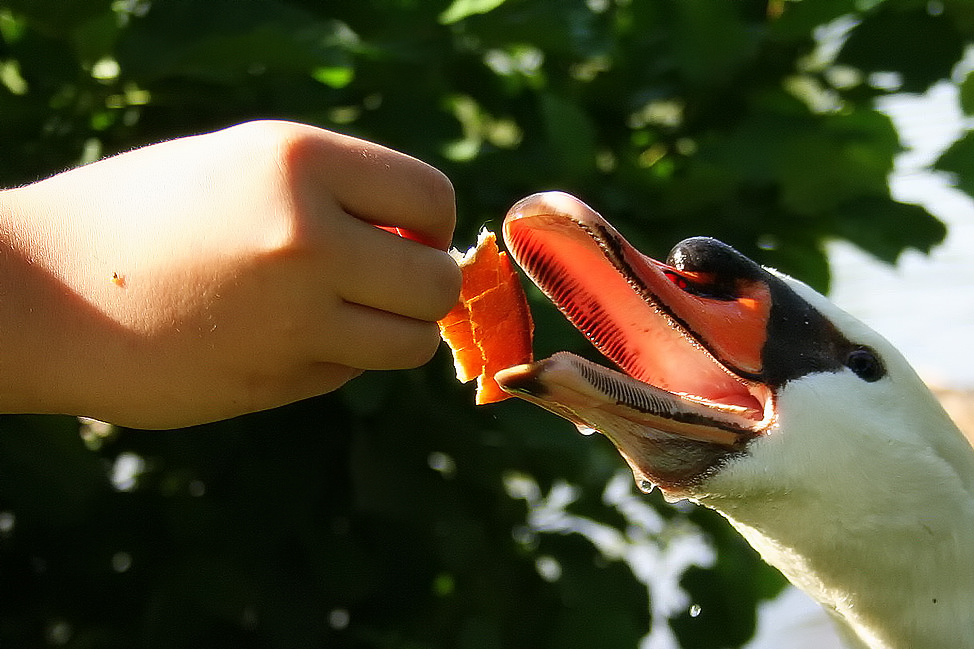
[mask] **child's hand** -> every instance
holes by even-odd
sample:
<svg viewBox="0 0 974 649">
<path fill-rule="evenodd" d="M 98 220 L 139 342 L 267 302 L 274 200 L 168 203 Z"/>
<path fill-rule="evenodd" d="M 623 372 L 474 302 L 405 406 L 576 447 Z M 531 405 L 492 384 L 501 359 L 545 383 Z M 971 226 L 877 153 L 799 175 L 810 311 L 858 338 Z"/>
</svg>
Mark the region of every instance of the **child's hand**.
<svg viewBox="0 0 974 649">
<path fill-rule="evenodd" d="M 457 300 L 460 278 L 455 262 L 443 251 L 450 243 L 455 217 L 452 186 L 444 175 L 420 161 L 367 142 L 290 122 L 253 122 L 211 134 L 154 145 L 82 167 L 24 188 L 0 192 L 0 412 L 67 412 L 139 427 L 180 427 L 267 408 L 332 390 L 364 370 L 415 367 L 431 358 L 439 340 L 435 323 Z M 409 239 L 374 226 L 398 227 Z"/>
</svg>

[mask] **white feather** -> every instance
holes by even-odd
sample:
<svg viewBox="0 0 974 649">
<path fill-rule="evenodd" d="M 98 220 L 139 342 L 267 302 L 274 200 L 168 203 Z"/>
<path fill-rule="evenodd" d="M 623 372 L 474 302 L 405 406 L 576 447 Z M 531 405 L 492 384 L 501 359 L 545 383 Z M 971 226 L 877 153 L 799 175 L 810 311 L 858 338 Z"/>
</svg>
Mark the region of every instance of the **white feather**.
<svg viewBox="0 0 974 649">
<path fill-rule="evenodd" d="M 752 443 L 747 454 L 730 462 L 700 486 L 691 499 L 720 511 L 770 563 L 834 614 L 849 636 L 870 649 L 974 648 L 974 451 L 903 357 L 886 340 L 801 283 L 784 278 L 854 343 L 868 345 L 878 352 L 889 374 L 872 384 L 847 371 L 811 374 L 786 384 L 777 395 L 778 420 L 768 434 Z"/>
</svg>

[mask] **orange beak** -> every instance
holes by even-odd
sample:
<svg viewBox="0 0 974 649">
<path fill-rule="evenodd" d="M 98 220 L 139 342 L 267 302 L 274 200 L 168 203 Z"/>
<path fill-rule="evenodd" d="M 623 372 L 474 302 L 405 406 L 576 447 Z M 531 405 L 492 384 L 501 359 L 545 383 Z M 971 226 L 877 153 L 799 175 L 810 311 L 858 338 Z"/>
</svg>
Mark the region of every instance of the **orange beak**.
<svg viewBox="0 0 974 649">
<path fill-rule="evenodd" d="M 621 369 L 623 374 L 563 352 L 539 362 L 503 370 L 495 377 L 503 389 L 557 413 L 583 429 L 599 430 L 613 441 L 632 466 L 638 480 L 673 487 L 688 484 L 724 454 L 736 452 L 768 426 L 773 415 L 773 396 L 764 379 L 764 358 L 772 300 L 766 272 L 748 259 L 712 240 L 678 249 L 668 265 L 641 254 L 594 210 L 568 194 L 554 192 L 530 196 L 513 206 L 504 221 L 504 238 L 514 259 L 566 316 L 609 359 Z"/>
</svg>

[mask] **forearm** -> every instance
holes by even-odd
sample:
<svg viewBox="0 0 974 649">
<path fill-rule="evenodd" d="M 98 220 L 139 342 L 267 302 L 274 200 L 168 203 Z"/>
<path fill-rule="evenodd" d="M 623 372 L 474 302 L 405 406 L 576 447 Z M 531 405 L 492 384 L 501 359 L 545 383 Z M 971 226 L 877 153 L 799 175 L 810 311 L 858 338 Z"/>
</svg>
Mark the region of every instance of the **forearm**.
<svg viewBox="0 0 974 649">
<path fill-rule="evenodd" d="M 25 192 L 19 189 L 0 191 L 0 413 L 61 412 L 67 409 L 62 387 L 64 365 L 57 360 L 64 336 L 64 327 L 73 316 L 66 307 L 72 296 L 61 281 L 51 273 L 37 246 L 39 235 L 32 227 L 36 219 L 24 198 Z"/>
<path fill-rule="evenodd" d="M 212 169 L 195 161 L 185 139 L 78 168 L 28 186 L 2 193 L 4 222 L 0 317 L 0 412 L 62 413 L 89 416 L 136 427 L 171 427 L 226 417 L 268 406 L 240 385 L 252 380 L 245 350 L 259 357 L 260 348 L 253 344 L 262 305 L 258 295 L 233 295 L 234 284 L 241 284 L 270 256 L 284 251 L 280 225 L 262 215 L 275 210 L 240 192 L 224 191 L 208 182 Z M 269 373 L 280 360 L 277 348 L 263 359 Z M 266 178 L 249 179 L 256 188 L 269 184 Z M 241 313 L 248 303 L 257 313 Z"/>
</svg>

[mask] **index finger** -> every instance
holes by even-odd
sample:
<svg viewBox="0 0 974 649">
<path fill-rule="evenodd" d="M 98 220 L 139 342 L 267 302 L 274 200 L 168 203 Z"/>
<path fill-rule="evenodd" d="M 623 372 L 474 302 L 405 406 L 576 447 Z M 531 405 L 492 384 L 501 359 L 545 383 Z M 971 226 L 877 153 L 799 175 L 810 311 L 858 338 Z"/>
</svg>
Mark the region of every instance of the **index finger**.
<svg viewBox="0 0 974 649">
<path fill-rule="evenodd" d="M 403 236 L 443 250 L 447 249 L 451 242 L 456 219 L 454 189 L 448 178 L 437 169 L 415 158 L 371 142 L 307 126 L 306 136 L 293 139 L 288 153 L 299 156 L 310 156 L 304 160 L 316 183 L 324 186 L 347 213 L 375 225 L 398 229 Z"/>
</svg>

